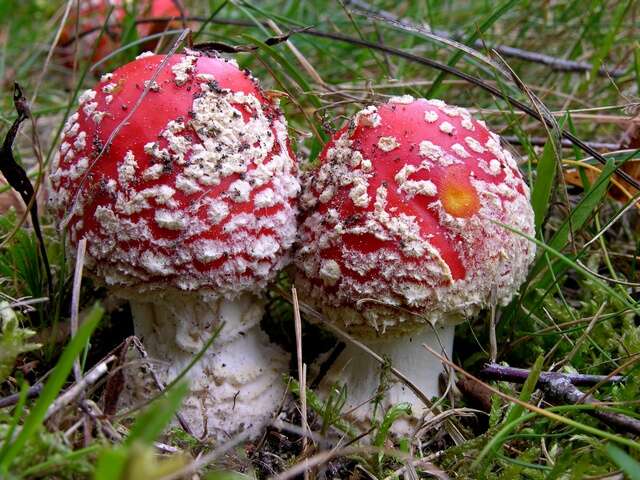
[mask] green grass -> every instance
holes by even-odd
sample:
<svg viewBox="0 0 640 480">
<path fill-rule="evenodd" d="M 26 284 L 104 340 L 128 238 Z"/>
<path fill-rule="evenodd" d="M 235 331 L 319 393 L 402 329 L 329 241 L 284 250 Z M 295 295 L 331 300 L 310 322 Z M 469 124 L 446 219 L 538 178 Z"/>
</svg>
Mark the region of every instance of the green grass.
<svg viewBox="0 0 640 480">
<path fill-rule="evenodd" d="M 496 331 L 499 361 L 533 370 L 525 386 L 493 382 L 502 395 L 492 395 L 490 412 L 459 415 L 451 409 L 472 406 L 471 399 L 460 395 L 442 400 L 436 409 L 448 418 L 425 433 L 420 446 L 409 449 L 407 438 L 393 442 L 388 428 L 408 410 L 402 403 L 383 413 L 364 443 L 358 439 L 362 431 L 342 417 L 348 386 L 336 385 L 334 394 L 323 401 L 311 388 L 307 393 L 312 431 L 324 438 L 354 440 L 347 454 L 320 463 L 340 478 L 391 478 L 413 458 L 418 478 L 429 478 L 430 472 L 443 471 L 451 478 L 524 479 L 595 479 L 617 474 L 638 479 L 640 443 L 588 415 L 586 405 L 550 405 L 543 400 L 533 380 L 539 372 L 560 366 L 568 371 L 605 375 L 617 369 L 627 377 L 623 383 L 601 385 L 592 393 L 612 409 L 640 419 L 640 329 L 639 300 L 640 216 L 638 209 L 616 201 L 607 192 L 613 181 L 625 184 L 616 173 L 626 162 L 640 161 L 640 152 L 607 152 L 604 165 L 577 147 L 559 147 L 559 126 L 545 125 L 477 85 L 478 80 L 544 114 L 551 111 L 558 125 L 585 142 L 619 143 L 627 124 L 619 120 L 640 112 L 640 44 L 637 39 L 640 3 L 597 0 L 559 2 L 458 0 L 370 1 L 379 14 L 363 15 L 347 0 L 260 0 L 184 1 L 190 13 L 202 20 L 191 23 L 198 40 L 257 46 L 256 51 L 236 54 L 239 65 L 250 69 L 266 89 L 287 93 L 281 100 L 302 168 L 310 168 L 330 134 L 362 106 L 388 95 L 432 96 L 473 109 L 496 133 L 517 138 L 522 170 L 532 189 L 538 255 L 520 295 L 508 306 L 499 310 Z M 130 315 L 88 279 L 84 279 L 79 308 L 91 316 L 71 342 L 59 334 L 69 322 L 72 272 L 52 217 L 41 207 L 41 222 L 54 277 L 54 289 L 47 301 L 46 276 L 39 263 L 36 238 L 27 223 L 8 239 L 21 215 L 6 211 L 0 218 L 0 233 L 6 241 L 0 250 L 0 297 L 14 307 L 20 324 L 8 334 L 0 328 L 0 345 L 10 345 L 15 355 L 0 355 L 0 398 L 20 392 L 17 405 L 0 409 L 0 478 L 163 478 L 218 447 L 175 429 L 163 430 L 185 394 L 180 382 L 142 411 L 111 419 L 122 440 L 116 440 L 97 428 L 86 438 L 82 427 L 70 430 L 85 414 L 76 406 L 66 408 L 64 419 L 43 423 L 48 408 L 72 379 L 69 375 L 75 358 L 88 370 L 124 339 Z M 13 81 L 18 81 L 30 99 L 37 84 L 66 3 L 0 0 L 0 138 L 15 118 L 11 96 Z M 331 447 L 319 442 L 303 452 L 297 435 L 282 431 L 260 443 L 241 445 L 201 469 L 203 478 L 260 478 L 287 471 Z M 74 72 L 53 56 L 31 107 L 38 124 L 41 148 L 49 162 L 66 117 L 74 110 L 77 93 L 95 82 L 89 61 L 81 61 Z M 487 312 L 457 328 L 455 362 L 472 373 L 488 360 L 490 330 Z M 292 310 L 273 288 L 267 322 L 271 336 L 292 347 Z M 502 54 L 508 68 L 487 49 L 500 44 L 589 66 L 579 73 Z M 289 38 L 307 62 L 301 62 L 286 44 L 269 45 L 266 39 L 276 35 L 266 21 L 274 21 L 283 32 L 306 27 L 352 38 L 348 41 L 298 32 Z M 35 182 L 38 172 L 27 121 L 13 148 L 15 156 Z M 124 45 L 106 61 L 112 67 L 138 55 L 141 42 L 128 14 Z M 416 26 L 452 32 L 463 49 L 426 31 L 387 21 L 378 15 L 390 15 L 411 21 Z M 328 336 L 322 341 L 305 326 L 305 354 L 315 357 L 332 343 Z M 448 65 L 474 78 L 472 82 L 418 62 L 407 54 Z M 292 380 L 287 421 L 298 424 L 299 385 Z M 564 174 L 581 161 L 582 187 L 564 183 Z M 27 387 L 38 382 L 45 385 L 38 399 L 26 399 Z M 598 73 L 602 67 L 624 71 L 614 78 Z M 101 387 L 89 391 L 87 399 L 100 403 Z M 513 398 L 545 409 L 540 413 L 513 402 Z M 98 300 L 108 307 L 104 315 L 90 307 Z M 175 449 L 159 455 L 155 441 Z M 533 139 L 542 137 L 546 146 L 533 146 Z M 521 84 L 506 72 L 511 68 Z M 285 277 L 279 287 L 289 289 Z"/>
</svg>

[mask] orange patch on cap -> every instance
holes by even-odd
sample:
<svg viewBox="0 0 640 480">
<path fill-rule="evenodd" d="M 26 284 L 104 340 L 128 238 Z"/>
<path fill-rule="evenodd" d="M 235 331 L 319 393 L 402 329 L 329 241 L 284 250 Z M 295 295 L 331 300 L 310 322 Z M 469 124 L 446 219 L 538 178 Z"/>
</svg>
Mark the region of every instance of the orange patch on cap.
<svg viewBox="0 0 640 480">
<path fill-rule="evenodd" d="M 470 217 L 476 213 L 480 207 L 479 199 L 475 188 L 469 183 L 468 179 L 462 179 L 460 175 L 447 176 L 447 177 L 440 187 L 440 197 L 444 210 L 449 214 L 455 217 Z"/>
</svg>

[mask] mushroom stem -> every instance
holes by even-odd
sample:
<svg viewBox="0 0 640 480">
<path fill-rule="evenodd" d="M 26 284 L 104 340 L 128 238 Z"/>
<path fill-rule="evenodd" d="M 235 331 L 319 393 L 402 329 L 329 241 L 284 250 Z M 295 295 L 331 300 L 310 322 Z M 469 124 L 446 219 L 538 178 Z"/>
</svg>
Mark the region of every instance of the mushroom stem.
<svg viewBox="0 0 640 480">
<path fill-rule="evenodd" d="M 412 418 L 408 420 L 397 420 L 391 431 L 404 436 L 410 434 L 427 407 L 415 394 L 410 387 L 391 374 L 386 378 L 386 387 L 380 407 L 376 410 L 373 401 L 381 384 L 380 372 L 382 368 L 377 361 L 355 344 L 347 344 L 322 381 L 321 387 L 326 393 L 334 383 L 344 384 L 347 388 L 347 401 L 342 411 L 349 412 L 351 419 L 357 422 L 370 422 L 375 416 L 379 421 L 390 406 L 402 402 L 412 403 Z M 389 360 L 391 365 L 403 374 L 428 398 L 439 397 L 439 374 L 444 370 L 441 361 L 423 348 L 423 343 L 451 358 L 455 326 L 435 327 L 427 327 L 407 335 L 397 336 L 388 333 L 383 337 L 359 339 L 380 356 Z"/>
<path fill-rule="evenodd" d="M 161 300 L 145 301 L 138 299 L 131 301 L 135 332 L 141 339 L 154 363 L 152 367 L 162 383 L 166 385 L 178 376 L 204 347 L 218 328 L 223 326 L 213 343 L 186 375 L 190 383 L 190 393 L 184 401 L 181 412 L 194 435 L 212 437 L 222 441 L 233 434 L 257 424 L 265 424 L 271 419 L 281 402 L 285 388 L 281 377 L 288 367 L 288 356 L 270 341 L 259 325 L 264 311 L 264 301 L 252 294 L 245 293 L 232 300 L 226 298 L 208 299 L 185 295 L 164 296 Z M 134 387 L 133 397 L 148 397 L 144 392 L 136 392 L 139 382 Z"/>
</svg>

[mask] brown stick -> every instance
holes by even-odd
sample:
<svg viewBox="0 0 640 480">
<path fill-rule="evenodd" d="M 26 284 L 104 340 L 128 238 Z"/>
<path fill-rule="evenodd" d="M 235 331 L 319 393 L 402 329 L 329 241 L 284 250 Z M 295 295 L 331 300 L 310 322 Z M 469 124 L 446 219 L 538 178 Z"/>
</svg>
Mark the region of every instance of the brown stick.
<svg viewBox="0 0 640 480">
<path fill-rule="evenodd" d="M 598 405 L 600 403 L 596 398 L 591 395 L 586 395 L 581 391 L 565 377 L 557 377 L 538 383 L 544 393 L 553 400 L 559 403 L 584 404 Z M 600 420 L 615 430 L 622 432 L 640 435 L 640 420 L 622 414 L 598 410 L 587 410 L 587 413 Z"/>
<path fill-rule="evenodd" d="M 620 382 L 625 378 L 621 376 L 610 376 L 575 374 L 565 374 L 554 372 L 541 372 L 537 385 L 552 402 L 564 404 L 588 404 L 597 406 L 601 403 L 591 395 L 586 395 L 578 389 L 576 385 L 592 385 L 602 382 Z M 635 435 L 640 435 L 640 420 L 622 414 L 595 409 L 585 411 L 590 415 L 598 419 L 616 431 L 623 433 L 631 433 Z M 488 364 L 478 374 L 486 379 L 516 383 L 524 383 L 530 372 L 529 370 L 503 366 L 495 364 Z"/>
<path fill-rule="evenodd" d="M 584 143 L 595 149 L 613 151 L 621 149 L 619 144 L 611 142 L 600 142 L 590 141 Z M 548 141 L 548 137 L 528 137 L 528 142 L 534 146 L 544 146 Z M 512 144 L 519 145 L 523 143 L 517 136 L 502 136 L 503 139 Z M 567 139 L 562 139 L 561 144 L 562 148 L 572 148 L 573 144 Z"/>
<path fill-rule="evenodd" d="M 19 392 L 0 399 L 0 408 L 4 408 L 12 406 L 18 403 L 20 396 Z M 41 392 L 43 388 L 43 384 L 38 383 L 28 388 L 27 393 L 27 399 L 37 398 Z"/>
<path fill-rule="evenodd" d="M 594 66 L 587 62 L 580 62 L 562 59 L 548 55 L 503 45 L 488 45 L 481 39 L 474 41 L 473 46 L 478 49 L 483 50 L 488 48 L 494 50 L 503 56 L 515 58 L 534 63 L 545 65 L 556 71 L 575 72 L 590 72 Z M 370 16 L 376 16 L 383 20 L 411 28 L 416 28 L 417 25 L 407 20 L 402 19 L 391 13 L 376 8 L 367 2 L 360 0 L 345 0 L 346 4 L 356 7 L 356 11 L 359 11 Z M 598 71 L 598 75 L 605 77 L 610 77 L 617 78 L 623 76 L 626 70 L 622 69 L 608 69 L 602 66 Z M 461 33 L 441 30 L 433 30 L 432 33 L 446 39 L 461 41 L 463 36 Z"/>
<path fill-rule="evenodd" d="M 615 376 L 609 377 L 601 375 L 594 375 L 550 372 L 541 372 L 538 383 L 550 382 L 556 379 L 561 378 L 567 379 L 569 383 L 575 386 L 590 386 L 602 382 L 618 383 L 624 380 L 624 376 Z M 479 372 L 479 376 L 490 380 L 505 381 L 515 383 L 523 383 L 528 378 L 530 371 L 526 369 L 504 366 L 493 363 L 489 363 Z"/>
</svg>

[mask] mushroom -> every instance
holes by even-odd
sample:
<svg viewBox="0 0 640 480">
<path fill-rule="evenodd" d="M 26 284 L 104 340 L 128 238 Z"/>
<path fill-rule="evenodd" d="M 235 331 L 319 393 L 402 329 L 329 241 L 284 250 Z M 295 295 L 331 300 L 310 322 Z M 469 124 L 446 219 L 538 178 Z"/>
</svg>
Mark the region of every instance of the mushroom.
<svg viewBox="0 0 640 480">
<path fill-rule="evenodd" d="M 439 395 L 438 378 L 443 369 L 441 361 L 423 348 L 423 344 L 451 357 L 455 325 L 495 302 L 506 305 L 524 280 L 535 253 L 535 245 L 502 225 L 531 236 L 534 232 L 533 213 L 529 200 L 529 191 L 510 152 L 500 146 L 500 139 L 465 110 L 442 102 L 401 96 L 379 106 L 370 106 L 356 114 L 350 123 L 335 134 L 320 155 L 320 165 L 305 176 L 301 201 L 303 214 L 295 256 L 296 284 L 302 297 L 330 321 L 387 359 L 429 398 Z M 372 420 L 374 406 L 370 403 L 379 388 L 379 370 L 375 361 L 358 346 L 348 343 L 325 377 L 322 387 L 326 390 L 336 381 L 348 387 L 347 412 L 354 408 L 353 420 Z M 426 410 L 422 401 L 404 384 L 392 381 L 382 406 L 411 401 L 416 419 Z M 396 433 L 408 433 L 411 422 L 401 422 L 395 425 Z"/>
<path fill-rule="evenodd" d="M 271 343 L 259 325 L 265 306 L 260 293 L 289 259 L 289 250 L 295 238 L 298 186 L 296 161 L 289 144 L 286 121 L 275 103 L 268 99 L 248 72 L 240 70 L 234 61 L 188 53 L 168 57 L 148 53 L 103 77 L 98 85 L 79 96 L 80 109 L 70 117 L 63 130 L 59 154 L 51 164 L 52 207 L 67 230 L 67 242 L 73 253 L 81 239 L 87 239 L 87 269 L 116 295 L 130 300 L 136 334 L 141 338 L 151 357 L 161 362 L 155 371 L 165 385 L 177 376 L 221 326 L 214 344 L 188 374 L 192 389 L 181 412 L 195 434 L 219 438 L 268 419 L 278 407 L 285 389 L 280 377 L 288 368 L 288 356 Z"/>
<path fill-rule="evenodd" d="M 147 20 L 155 18 L 181 18 L 181 13 L 174 0 L 139 0 L 132 5 L 126 0 L 79 0 L 79 5 L 75 3 L 71 8 L 70 16 L 61 34 L 59 45 L 64 45 L 56 51 L 58 56 L 66 66 L 73 67 L 76 53 L 76 49 L 73 43 L 77 34 L 92 30 L 78 38 L 79 59 L 97 62 L 113 52 L 119 45 L 122 34 L 122 25 L 128 12 L 134 13 L 133 7 L 139 20 Z M 157 22 L 142 22 L 137 25 L 136 30 L 140 38 L 163 32 L 172 28 L 180 28 L 180 22 L 159 21 Z M 145 43 L 143 48 L 154 50 L 158 42 L 157 38 Z M 107 30 L 100 36 L 100 31 L 107 20 L 108 20 Z M 110 8 L 114 8 L 111 16 L 107 19 L 107 15 Z M 88 58 L 92 51 L 94 56 Z"/>
</svg>

